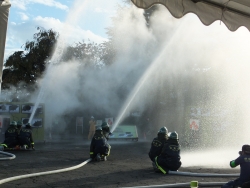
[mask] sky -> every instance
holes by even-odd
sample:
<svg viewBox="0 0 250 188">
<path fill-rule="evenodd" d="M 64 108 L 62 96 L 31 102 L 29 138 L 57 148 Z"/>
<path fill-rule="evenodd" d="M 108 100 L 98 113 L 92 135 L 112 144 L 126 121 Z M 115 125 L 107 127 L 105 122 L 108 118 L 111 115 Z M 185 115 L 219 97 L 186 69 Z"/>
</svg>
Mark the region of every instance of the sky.
<svg viewBox="0 0 250 188">
<path fill-rule="evenodd" d="M 71 35 L 69 40 L 71 43 L 78 42 L 83 40 L 87 41 L 88 40 L 99 43 L 107 38 L 106 32 L 106 28 L 111 24 L 110 18 L 114 15 L 118 4 L 123 4 L 123 0 L 114 0 L 104 1 L 98 0 L 92 1 L 88 1 L 58 0 L 10 0 L 11 6 L 9 14 L 8 26 L 6 43 L 5 50 L 5 59 L 14 52 L 18 50 L 22 50 L 22 45 L 24 45 L 27 40 L 32 40 L 33 35 L 37 32 L 36 27 L 42 27 L 46 29 L 52 29 L 60 33 L 63 33 L 64 25 L 70 15 L 70 10 L 76 6 L 87 4 L 79 11 L 82 11 L 81 18 L 78 19 L 82 20 L 76 24 L 69 25 L 72 29 L 71 31 L 75 35 Z"/>
</svg>

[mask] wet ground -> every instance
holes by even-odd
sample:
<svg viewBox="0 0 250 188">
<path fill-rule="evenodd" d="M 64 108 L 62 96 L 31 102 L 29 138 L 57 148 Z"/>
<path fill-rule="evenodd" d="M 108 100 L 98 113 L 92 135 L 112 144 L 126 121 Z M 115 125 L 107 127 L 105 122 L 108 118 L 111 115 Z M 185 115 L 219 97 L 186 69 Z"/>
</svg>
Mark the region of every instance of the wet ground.
<svg viewBox="0 0 250 188">
<path fill-rule="evenodd" d="M 147 154 L 150 147 L 150 142 L 148 142 L 125 140 L 127 141 L 110 141 L 111 149 L 111 153 L 106 162 L 90 162 L 79 168 L 65 172 L 27 178 L 8 182 L 0 185 L 0 187 L 9 188 L 61 188 L 76 187 L 93 188 L 98 187 L 102 188 L 123 187 L 130 187 L 156 185 L 179 183 L 186 183 L 195 180 L 202 182 L 227 182 L 235 177 L 196 177 L 173 175 L 164 175 L 160 173 L 154 173 L 151 162 Z M 12 160 L 0 160 L 0 180 L 11 177 L 16 176 L 56 170 L 72 167 L 81 164 L 89 158 L 89 142 L 82 139 L 75 139 L 73 140 L 65 140 L 60 142 L 50 141 L 42 143 L 36 143 L 36 151 L 8 151 L 16 156 L 16 158 Z M 235 169 L 213 169 L 198 167 L 191 167 L 187 168 L 181 167 L 178 171 L 204 173 L 239 173 L 239 168 Z"/>
</svg>

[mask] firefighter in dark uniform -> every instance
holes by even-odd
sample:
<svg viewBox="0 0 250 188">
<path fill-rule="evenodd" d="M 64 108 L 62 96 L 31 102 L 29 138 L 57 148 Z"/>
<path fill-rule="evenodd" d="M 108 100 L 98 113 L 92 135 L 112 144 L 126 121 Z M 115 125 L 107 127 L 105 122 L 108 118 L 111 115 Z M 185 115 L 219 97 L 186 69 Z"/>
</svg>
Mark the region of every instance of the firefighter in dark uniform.
<svg viewBox="0 0 250 188">
<path fill-rule="evenodd" d="M 159 156 L 161 152 L 165 142 L 167 141 L 168 137 L 168 129 L 166 127 L 162 127 L 158 132 L 157 137 L 153 139 L 149 153 L 148 152 L 149 157 L 153 163 L 155 161 L 155 157 Z M 154 167 L 154 164 L 153 165 Z"/>
<path fill-rule="evenodd" d="M 109 127 L 107 123 L 105 123 L 107 122 L 103 123 L 101 127 L 97 127 L 97 128 L 93 137 L 91 141 L 90 150 L 90 158 L 91 158 L 97 161 L 105 161 L 107 160 L 107 156 L 109 156 L 111 147 L 107 142 L 108 138 L 109 131 Z"/>
<path fill-rule="evenodd" d="M 18 135 L 23 125 L 21 121 L 18 121 L 17 123 L 17 127 Z"/>
<path fill-rule="evenodd" d="M 21 147 L 21 148 L 26 149 L 30 149 L 30 148 L 34 149 L 34 142 L 32 134 L 32 131 L 30 123 L 29 123 L 24 127 L 26 128 L 22 128 L 19 133 L 18 136 L 18 141 Z"/>
<path fill-rule="evenodd" d="M 113 134 L 110 132 L 110 128 L 108 127 L 110 127 L 108 123 L 107 122 L 103 122 L 101 126 L 102 128 L 103 133 L 106 139 L 108 140 L 110 135 Z"/>
<path fill-rule="evenodd" d="M 161 154 L 157 157 L 156 156 L 155 161 L 156 165 L 161 172 L 165 174 L 168 173 L 169 170 L 173 171 L 177 171 L 180 167 L 182 163 L 181 164 L 180 158 L 181 160 L 180 153 L 180 145 L 178 141 L 178 136 L 177 132 L 171 132 L 171 133 L 168 139 L 165 143 L 162 150 Z"/>
<path fill-rule="evenodd" d="M 0 144 L 3 148 L 4 146 L 4 149 L 9 148 L 14 148 L 17 144 L 18 146 L 18 142 L 17 137 L 18 136 L 17 125 L 16 121 L 12 121 L 8 128 L 5 132 L 5 139 L 3 143 L 1 144 Z"/>
<path fill-rule="evenodd" d="M 221 188 L 232 188 L 236 187 L 249 188 L 250 180 L 250 145 L 243 145 L 242 147 L 242 151 L 239 152 L 239 156 L 240 155 L 237 159 L 230 161 L 230 166 L 233 168 L 238 167 L 236 166 L 240 165 L 240 177 L 235 180 L 230 181 L 222 186 Z"/>
</svg>

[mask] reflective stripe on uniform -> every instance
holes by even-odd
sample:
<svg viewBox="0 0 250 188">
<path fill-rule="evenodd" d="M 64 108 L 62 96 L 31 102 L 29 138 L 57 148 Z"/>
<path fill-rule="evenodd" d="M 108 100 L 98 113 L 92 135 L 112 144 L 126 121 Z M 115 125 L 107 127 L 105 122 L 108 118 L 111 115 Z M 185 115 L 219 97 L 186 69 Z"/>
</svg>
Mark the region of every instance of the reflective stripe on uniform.
<svg viewBox="0 0 250 188">
<path fill-rule="evenodd" d="M 110 154 L 110 150 L 109 148 L 107 156 L 111 155 Z"/>
<path fill-rule="evenodd" d="M 155 161 L 156 165 L 160 171 L 161 170 L 165 175 L 167 173 L 162 167 L 158 165 L 157 160 L 158 157 L 155 157 Z"/>
<path fill-rule="evenodd" d="M 90 154 L 94 154 L 94 152 L 90 152 Z"/>
<path fill-rule="evenodd" d="M 34 142 L 30 143 L 33 145 L 34 145 Z"/>
<path fill-rule="evenodd" d="M 0 144 L 1 145 L 7 148 L 8 146 L 5 144 Z"/>
</svg>

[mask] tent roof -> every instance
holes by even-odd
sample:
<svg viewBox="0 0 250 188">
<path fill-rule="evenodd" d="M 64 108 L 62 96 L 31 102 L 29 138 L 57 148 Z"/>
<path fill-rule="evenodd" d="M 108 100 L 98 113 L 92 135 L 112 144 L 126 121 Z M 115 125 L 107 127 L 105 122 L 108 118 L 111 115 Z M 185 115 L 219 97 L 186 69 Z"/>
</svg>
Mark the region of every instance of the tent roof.
<svg viewBox="0 0 250 188">
<path fill-rule="evenodd" d="M 150 7 L 155 4 L 161 4 L 167 7 L 169 11 L 175 18 L 179 18 L 183 17 L 186 13 L 192 13 L 196 14 L 204 25 L 208 25 L 212 24 L 215 20 L 220 20 L 226 25 L 228 29 L 232 31 L 236 31 L 239 27 L 244 26 L 250 31 L 250 0 L 131 0 L 137 7 L 145 9 L 151 8 Z"/>
</svg>

